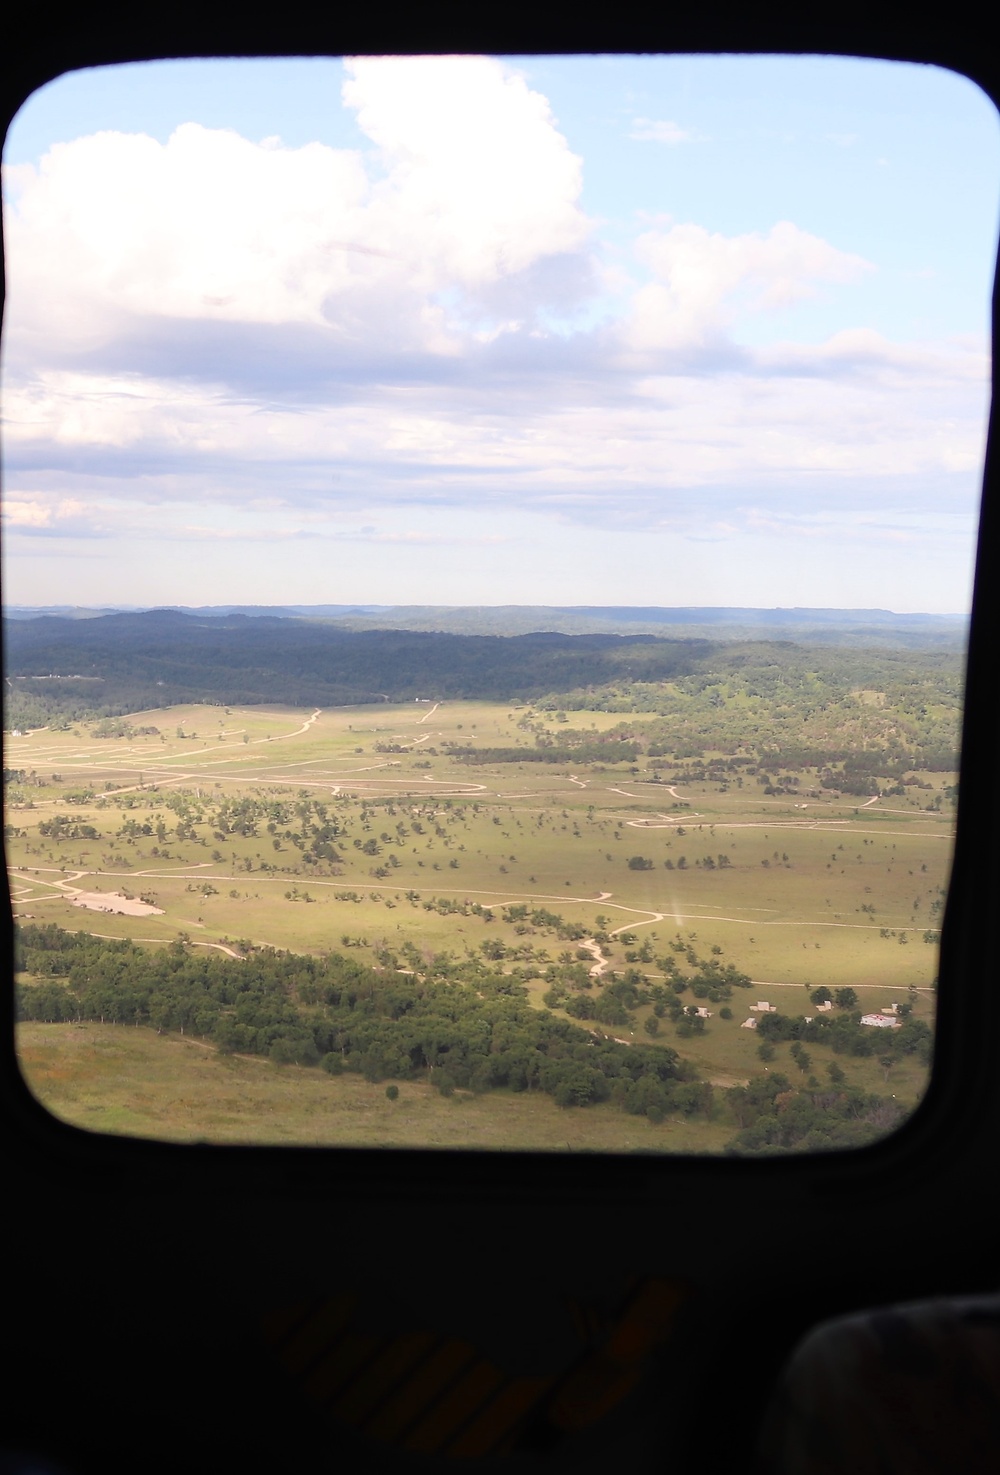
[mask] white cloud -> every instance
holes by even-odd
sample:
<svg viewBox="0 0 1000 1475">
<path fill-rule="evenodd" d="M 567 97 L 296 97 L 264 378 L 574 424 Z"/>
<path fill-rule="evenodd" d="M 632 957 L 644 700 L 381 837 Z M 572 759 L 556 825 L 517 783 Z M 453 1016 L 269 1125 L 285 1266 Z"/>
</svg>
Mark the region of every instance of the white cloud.
<svg viewBox="0 0 1000 1475">
<path fill-rule="evenodd" d="M 647 215 L 628 272 L 622 240 L 611 237 L 606 266 L 581 203 L 582 169 L 542 97 L 512 68 L 487 58 L 370 58 L 348 62 L 344 98 L 373 147 L 366 152 L 252 140 L 187 123 L 163 143 L 141 135 L 103 133 L 55 146 L 37 168 L 8 172 L 10 283 L 5 349 L 8 522 L 28 539 L 126 536 L 251 543 L 369 542 L 390 548 L 470 539 L 450 528 L 467 510 L 484 519 L 540 511 L 565 527 L 675 527 L 715 538 L 749 526 L 740 508 L 823 490 L 840 505 L 904 483 L 916 503 L 932 486 L 972 487 L 981 456 L 986 356 L 980 343 L 894 344 L 862 324 L 817 342 L 740 346 L 740 322 L 864 280 L 872 265 L 785 220 L 766 231 L 727 235 Z M 693 137 L 676 123 L 636 118 L 633 136 L 670 144 Z M 357 534 L 358 520 L 400 510 L 401 523 Z M 410 525 L 414 509 L 433 510 L 449 527 Z"/>
<path fill-rule="evenodd" d="M 480 285 L 523 270 L 543 256 L 574 250 L 586 242 L 590 225 L 577 203 L 582 185 L 582 164 L 556 126 L 546 97 L 529 89 L 523 77 L 493 59 L 482 57 L 401 58 L 355 59 L 347 64 L 352 76 L 344 85 L 344 101 L 356 110 L 359 126 L 380 147 L 387 174 L 374 189 L 368 213 L 376 236 L 424 263 L 435 280 L 444 271 L 450 280 Z"/>
<path fill-rule="evenodd" d="M 288 530 L 393 507 L 477 508 L 503 515 L 515 508 L 549 508 L 572 520 L 654 525 L 681 496 L 695 520 L 712 504 L 720 514 L 755 488 L 826 488 L 822 496 L 868 499 L 879 480 L 889 489 L 908 480 L 908 494 L 918 502 L 935 476 L 960 477 L 972 486 L 982 455 L 984 382 L 975 383 L 968 361 L 982 364 L 967 346 L 935 356 L 929 347 L 907 354 L 873 335 L 859 334 L 810 350 L 788 345 L 765 366 L 749 362 L 725 372 L 629 374 L 618 384 L 596 375 L 553 387 L 541 374 L 515 392 L 475 383 L 369 387 L 362 399 L 345 403 L 270 404 L 170 381 L 143 381 L 143 393 L 121 396 L 117 381 L 56 374 L 42 383 L 50 408 L 48 421 L 15 416 L 7 437 L 8 483 L 22 526 L 47 524 L 45 508 L 72 495 L 100 509 L 100 525 L 108 528 L 112 508 L 132 507 L 129 518 L 178 526 L 181 504 L 200 509 L 197 524 L 213 506 L 222 525 Z"/>
<path fill-rule="evenodd" d="M 4 499 L 3 510 L 3 517 L 12 527 L 27 528 L 50 528 L 57 510 L 50 504 L 13 497 L 9 497 Z"/>
<path fill-rule="evenodd" d="M 697 136 L 691 131 L 670 120 L 656 120 L 638 117 L 633 119 L 630 137 L 638 141 L 651 141 L 671 145 L 694 140 Z"/>
<path fill-rule="evenodd" d="M 364 204 L 367 182 L 358 156 L 312 144 L 297 150 L 267 149 L 230 132 L 186 123 L 163 145 L 148 136 L 103 133 L 55 146 L 29 178 L 21 171 L 15 187 L 8 228 L 13 266 L 11 288 L 15 324 L 46 332 L 58 321 L 82 349 L 114 334 L 126 316 L 224 317 L 262 322 L 317 320 L 325 294 L 348 281 L 359 264 L 329 240 L 348 238 Z"/>
<path fill-rule="evenodd" d="M 641 349 L 676 348 L 710 342 L 722 336 L 732 319 L 739 293 L 740 305 L 753 311 L 775 310 L 816 294 L 819 283 L 847 284 L 858 280 L 874 268 L 860 257 L 842 251 L 786 221 L 777 223 L 766 235 L 755 233 L 728 237 L 694 224 L 682 224 L 665 231 L 649 231 L 637 238 L 636 254 L 654 278 L 636 292 L 625 337 L 631 346 Z"/>
<path fill-rule="evenodd" d="M 977 387 L 985 392 L 990 380 L 990 355 L 984 343 L 957 335 L 943 342 L 896 344 L 870 328 L 852 328 L 836 332 L 820 344 L 774 343 L 758 351 L 757 360 L 762 368 L 789 374 L 862 377 L 902 389 L 936 389 L 941 398 L 961 386 Z"/>
<path fill-rule="evenodd" d="M 256 144 L 231 131 L 185 123 L 163 144 L 148 136 L 105 132 L 53 146 L 37 170 L 22 166 L 8 175 L 11 335 L 40 354 L 51 337 L 84 353 L 131 331 L 142 318 L 320 325 L 353 339 L 374 332 L 399 346 L 400 337 L 435 351 L 450 351 L 443 317 L 430 295 L 450 285 L 482 286 L 583 245 L 590 227 L 578 204 L 582 165 L 556 127 L 547 103 L 515 73 L 486 57 L 369 59 L 352 62 L 343 97 L 378 148 L 378 167 L 358 153 L 313 143 L 292 149 L 272 138 Z"/>
<path fill-rule="evenodd" d="M 48 531 L 78 531 L 87 524 L 95 509 L 75 498 L 62 498 L 58 500 L 48 496 L 19 496 L 15 495 L 3 498 L 2 517 L 9 527 L 31 532 Z"/>
</svg>

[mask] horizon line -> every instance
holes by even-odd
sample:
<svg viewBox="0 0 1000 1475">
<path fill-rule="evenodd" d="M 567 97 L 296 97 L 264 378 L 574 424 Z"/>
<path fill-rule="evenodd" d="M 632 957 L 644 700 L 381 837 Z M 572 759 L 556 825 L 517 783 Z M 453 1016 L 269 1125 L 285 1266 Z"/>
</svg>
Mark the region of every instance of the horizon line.
<svg viewBox="0 0 1000 1475">
<path fill-rule="evenodd" d="M 134 604 L 84 604 L 80 603 L 50 604 L 11 603 L 2 607 L 4 612 L 15 610 L 35 611 L 80 610 L 129 613 L 133 612 L 186 611 L 257 609 L 291 609 L 295 610 L 336 609 L 356 613 L 387 613 L 399 610 L 549 610 L 561 612 L 590 611 L 649 611 L 811 614 L 869 614 L 950 619 L 968 619 L 972 611 L 895 610 L 879 606 L 719 605 L 585 604 L 491 603 L 406 603 L 379 604 L 356 601 L 345 603 L 260 603 L 225 601 L 213 604 L 152 603 Z"/>
</svg>

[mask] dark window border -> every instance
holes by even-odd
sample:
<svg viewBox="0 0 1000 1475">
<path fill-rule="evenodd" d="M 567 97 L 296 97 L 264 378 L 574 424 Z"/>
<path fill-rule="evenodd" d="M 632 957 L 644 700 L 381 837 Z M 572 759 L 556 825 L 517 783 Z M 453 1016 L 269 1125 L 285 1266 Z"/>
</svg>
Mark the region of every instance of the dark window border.
<svg viewBox="0 0 1000 1475">
<path fill-rule="evenodd" d="M 985 1154 L 993 1155 L 1000 1121 L 1000 1074 L 993 1063 L 1000 1036 L 1000 992 L 994 984 L 989 921 L 1000 887 L 1000 808 L 992 711 L 998 628 L 1000 521 L 994 397 L 987 451 L 968 665 L 955 864 L 942 934 L 939 1012 L 933 1073 L 925 1100 L 901 1130 L 881 1143 L 854 1152 L 746 1161 L 721 1157 L 643 1157 L 271 1147 L 185 1146 L 91 1134 L 60 1123 L 31 1097 L 17 1068 L 11 1027 L 0 1049 L 0 1138 L 19 1161 L 81 1179 L 186 1193 L 261 1190 L 299 1197 L 425 1198 L 432 1193 L 447 1200 L 555 1205 L 696 1202 L 698 1219 L 713 1202 L 737 1213 L 768 1196 L 768 1214 L 799 1213 L 796 1233 L 823 1222 L 838 1203 L 857 1212 L 893 1201 L 899 1214 L 926 1204 L 928 1191 L 949 1196 L 955 1213 L 969 1212 Z M 361 11 L 322 20 L 300 12 L 264 17 L 234 14 L 230 7 L 108 7 L 95 16 L 82 12 L 56 23 L 42 8 L 23 6 L 6 30 L 7 56 L 0 84 L 5 122 L 35 89 L 68 69 L 168 57 L 278 56 L 486 51 L 503 55 L 588 52 L 835 54 L 932 64 L 958 71 L 1000 101 L 1000 54 L 963 12 L 914 12 L 902 4 L 816 16 L 790 5 L 686 15 L 633 9 L 577 11 L 519 1 L 496 10 L 449 4 L 392 18 Z"/>
</svg>

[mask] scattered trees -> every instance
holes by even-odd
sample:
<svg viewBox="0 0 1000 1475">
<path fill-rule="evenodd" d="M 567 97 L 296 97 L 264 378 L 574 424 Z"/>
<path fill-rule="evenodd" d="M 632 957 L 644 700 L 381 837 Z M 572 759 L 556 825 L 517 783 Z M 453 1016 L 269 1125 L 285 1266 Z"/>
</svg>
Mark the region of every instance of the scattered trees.
<svg viewBox="0 0 1000 1475">
<path fill-rule="evenodd" d="M 195 1033 L 224 1051 L 262 1055 L 281 1065 L 323 1066 L 329 1072 L 355 1071 L 374 1081 L 427 1078 L 441 1090 L 539 1089 L 567 1108 L 611 1099 L 624 1110 L 658 1119 L 667 1112 L 712 1113 L 713 1091 L 672 1049 L 663 1045 L 622 1044 L 531 1006 L 521 981 L 466 958 L 460 963 L 441 954 L 413 974 L 370 968 L 336 953 L 322 959 L 255 947 L 241 960 L 189 947 L 183 941 L 149 952 L 131 943 L 32 925 L 17 929 L 16 969 L 43 981 L 18 988 L 18 1017 L 51 1022 L 85 1019 Z M 626 1003 L 639 1000 L 641 984 L 626 978 L 591 999 L 594 1020 L 612 1023 L 628 1019 Z"/>
</svg>

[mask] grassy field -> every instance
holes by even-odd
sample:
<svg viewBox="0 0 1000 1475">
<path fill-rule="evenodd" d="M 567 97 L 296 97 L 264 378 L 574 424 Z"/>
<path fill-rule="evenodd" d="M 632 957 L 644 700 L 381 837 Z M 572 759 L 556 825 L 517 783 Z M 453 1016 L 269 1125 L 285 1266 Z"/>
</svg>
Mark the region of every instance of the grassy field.
<svg viewBox="0 0 1000 1475">
<path fill-rule="evenodd" d="M 809 788 L 815 776 L 801 775 L 801 795 L 766 795 L 752 778 L 728 784 L 684 780 L 682 763 L 663 774 L 646 763 L 462 763 L 448 745 L 534 748 L 540 724 L 559 742 L 556 714 L 532 713 L 484 703 L 417 704 L 327 711 L 193 706 L 131 715 L 124 736 L 97 736 L 99 724 L 8 737 L 6 764 L 22 775 L 7 791 L 7 846 L 15 913 L 24 918 L 160 946 L 182 936 L 195 945 L 240 953 L 240 942 L 317 953 L 355 948 L 364 961 L 411 945 L 423 956 L 502 943 L 507 957 L 537 976 L 528 986 L 540 1008 L 546 964 L 577 955 L 553 928 L 503 918 L 502 907 L 525 903 L 599 934 L 609 969 L 634 964 L 659 980 L 655 962 L 636 962 L 636 949 L 648 938 L 654 959 L 676 938 L 751 975 L 753 991 L 733 998 L 734 1020 L 712 1019 L 704 1035 L 681 1041 L 668 1026 L 659 1038 L 693 1060 L 707 1078 L 728 1085 L 759 1069 L 754 1034 L 739 1028 L 749 1004 L 763 998 L 790 1014 L 811 1012 L 807 989 L 850 985 L 866 1009 L 909 1000 L 918 1016 L 932 1020 L 936 941 L 954 831 L 951 814 L 928 807 L 954 776 L 920 774 L 927 787 L 871 803 Z M 888 1087 L 874 1061 L 847 1061 L 848 1078 L 915 1098 L 923 1082 L 899 1065 Z M 318 856 L 305 845 L 319 805 L 335 831 L 333 856 Z M 573 712 L 573 725 L 601 733 L 621 720 L 611 713 Z M 409 1122 L 422 1110 L 454 1112 L 453 1104 L 418 1106 L 415 1087 Z M 316 1131 L 304 1105 L 289 1132 Z M 321 1080 L 302 1089 L 321 1090 L 327 1103 L 333 1086 Z M 402 1118 L 383 1109 L 378 1132 Z M 502 1110 L 521 1113 L 525 1104 L 512 1097 Z M 354 1080 L 336 1090 L 369 1090 Z"/>
<path fill-rule="evenodd" d="M 320 1071 L 272 1064 L 256 1058 L 225 1056 L 197 1042 L 144 1029 L 85 1023 L 77 1025 L 21 1024 L 17 1045 L 23 1072 L 34 1095 L 59 1119 L 87 1130 L 187 1142 L 384 1147 L 420 1147 L 558 1150 L 703 1152 L 720 1150 L 735 1129 L 724 1124 L 668 1120 L 658 1125 L 605 1105 L 565 1111 L 541 1094 L 495 1092 L 479 1097 L 461 1091 L 446 1099 L 424 1083 L 401 1083 L 397 1101 L 387 1100 L 385 1084 L 371 1084 L 352 1074 L 333 1078 Z"/>
</svg>

